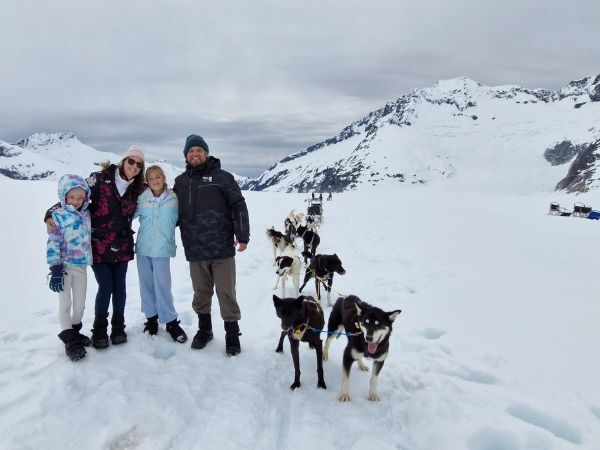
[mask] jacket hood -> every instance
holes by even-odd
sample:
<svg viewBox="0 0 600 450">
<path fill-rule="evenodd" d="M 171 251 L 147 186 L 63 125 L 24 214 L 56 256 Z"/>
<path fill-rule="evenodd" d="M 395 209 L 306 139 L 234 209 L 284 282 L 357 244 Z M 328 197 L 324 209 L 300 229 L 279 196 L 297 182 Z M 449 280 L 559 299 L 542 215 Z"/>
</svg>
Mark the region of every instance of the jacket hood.
<svg viewBox="0 0 600 450">
<path fill-rule="evenodd" d="M 193 166 L 186 162 L 186 172 L 190 174 L 196 174 L 205 173 L 213 169 L 221 169 L 221 164 L 219 159 L 212 156 L 208 156 L 205 162 L 198 166 Z"/>
<path fill-rule="evenodd" d="M 66 205 L 66 195 L 70 190 L 75 188 L 79 188 L 83 189 L 86 193 L 86 199 L 81 209 L 83 212 L 89 206 L 89 202 L 91 193 L 90 189 L 86 181 L 80 176 L 67 174 L 62 176 L 59 180 L 58 185 L 58 196 L 62 207 L 65 208 L 70 205 Z"/>
</svg>

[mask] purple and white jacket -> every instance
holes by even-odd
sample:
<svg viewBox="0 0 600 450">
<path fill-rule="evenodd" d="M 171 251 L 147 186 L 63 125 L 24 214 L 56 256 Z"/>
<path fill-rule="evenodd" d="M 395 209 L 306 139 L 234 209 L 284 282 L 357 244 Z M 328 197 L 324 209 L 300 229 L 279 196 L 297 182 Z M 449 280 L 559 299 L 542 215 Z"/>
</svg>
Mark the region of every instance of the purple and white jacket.
<svg viewBox="0 0 600 450">
<path fill-rule="evenodd" d="M 85 180 L 77 175 L 63 175 L 58 182 L 58 193 L 60 206 L 52 210 L 51 214 L 56 226 L 49 232 L 47 244 L 47 262 L 50 267 L 60 264 L 64 266 L 83 266 L 92 264 L 91 231 L 91 216 L 88 209 L 91 192 Z M 87 197 L 82 207 L 78 210 L 71 205 L 66 205 L 66 195 L 72 188 L 82 188 L 86 193 Z"/>
</svg>

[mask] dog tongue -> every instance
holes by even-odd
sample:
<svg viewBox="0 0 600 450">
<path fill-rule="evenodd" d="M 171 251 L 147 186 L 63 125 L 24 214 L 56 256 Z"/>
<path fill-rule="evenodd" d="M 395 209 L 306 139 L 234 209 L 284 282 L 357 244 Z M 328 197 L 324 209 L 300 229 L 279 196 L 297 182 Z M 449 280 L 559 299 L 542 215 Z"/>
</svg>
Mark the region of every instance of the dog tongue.
<svg viewBox="0 0 600 450">
<path fill-rule="evenodd" d="M 378 342 L 370 342 L 372 343 L 368 343 L 368 351 L 370 354 L 374 354 L 377 350 L 378 346 Z"/>
</svg>

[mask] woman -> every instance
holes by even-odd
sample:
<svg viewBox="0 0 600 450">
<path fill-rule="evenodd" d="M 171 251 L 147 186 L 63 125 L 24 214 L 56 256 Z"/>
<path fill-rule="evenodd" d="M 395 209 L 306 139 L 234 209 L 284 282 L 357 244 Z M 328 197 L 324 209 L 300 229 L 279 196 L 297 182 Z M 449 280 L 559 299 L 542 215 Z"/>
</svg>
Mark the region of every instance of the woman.
<svg viewBox="0 0 600 450">
<path fill-rule="evenodd" d="M 92 269 L 98 284 L 98 290 L 95 301 L 95 317 L 92 332 L 92 345 L 98 349 L 108 348 L 109 344 L 107 329 L 108 325 L 109 306 L 112 298 L 112 311 L 110 340 L 114 346 L 127 342 L 125 327 L 124 312 L 126 300 L 126 275 L 128 263 L 134 256 L 132 221 L 138 198 L 144 189 L 144 155 L 138 146 L 131 146 L 124 154 L 119 165 L 111 164 L 104 167 L 101 171 L 92 173 L 86 180 L 91 190 L 90 207 L 92 230 L 92 248 L 93 260 Z"/>
</svg>

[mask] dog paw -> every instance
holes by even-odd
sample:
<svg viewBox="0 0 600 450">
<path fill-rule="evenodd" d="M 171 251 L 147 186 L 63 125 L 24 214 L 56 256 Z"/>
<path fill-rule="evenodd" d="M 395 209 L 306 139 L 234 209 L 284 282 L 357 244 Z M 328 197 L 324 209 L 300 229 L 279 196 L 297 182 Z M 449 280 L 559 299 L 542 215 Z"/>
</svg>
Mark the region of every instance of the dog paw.
<svg viewBox="0 0 600 450">
<path fill-rule="evenodd" d="M 349 394 L 341 394 L 339 398 L 339 401 L 342 402 L 347 402 L 351 401 Z"/>
<path fill-rule="evenodd" d="M 380 399 L 380 397 L 375 393 L 370 393 L 369 396 L 369 401 L 379 401 Z"/>
<path fill-rule="evenodd" d="M 317 386 L 318 390 L 319 388 L 322 389 L 327 389 L 326 385 L 324 381 L 320 382 L 318 382 Z"/>
<path fill-rule="evenodd" d="M 300 382 L 294 382 L 290 387 L 291 390 L 295 390 L 295 389 L 300 387 Z"/>
<path fill-rule="evenodd" d="M 282 347 L 278 347 L 274 350 L 278 353 L 283 353 L 283 349 Z"/>
<path fill-rule="evenodd" d="M 363 362 L 359 360 L 357 363 L 358 366 L 361 371 L 367 372 L 369 371 L 369 367 L 363 363 Z"/>
<path fill-rule="evenodd" d="M 325 361 L 329 360 L 328 359 L 328 354 L 324 352 L 322 356 L 322 360 Z"/>
</svg>

